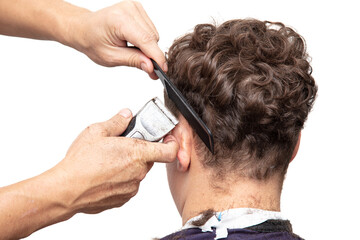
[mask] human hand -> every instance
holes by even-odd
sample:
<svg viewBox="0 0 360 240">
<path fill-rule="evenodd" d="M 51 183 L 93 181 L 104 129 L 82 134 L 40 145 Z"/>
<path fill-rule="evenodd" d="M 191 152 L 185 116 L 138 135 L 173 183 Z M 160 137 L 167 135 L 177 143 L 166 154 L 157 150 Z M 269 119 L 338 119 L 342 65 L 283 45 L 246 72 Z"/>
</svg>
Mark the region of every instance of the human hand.
<svg viewBox="0 0 360 240">
<path fill-rule="evenodd" d="M 124 1 L 109 7 L 105 8 L 95 12 L 86 12 L 72 16 L 69 26 L 69 34 L 71 38 L 69 45 L 77 49 L 85 54 L 96 63 L 106 66 L 114 66 L 123 65 L 135 67 L 143 70 L 148 73 L 151 78 L 157 79 L 156 75 L 153 71 L 153 66 L 150 60 L 152 58 L 167 72 L 167 67 L 164 55 L 157 44 L 159 37 L 157 30 L 140 3 L 133 1 Z M 128 47 L 129 42 L 139 49 Z"/>
<path fill-rule="evenodd" d="M 131 112 L 128 110 L 123 110 L 108 121 L 91 125 L 81 133 L 71 146 L 68 151 L 65 158 L 55 168 L 58 176 L 62 176 L 62 184 L 69 187 L 70 196 L 67 202 L 71 209 L 75 212 L 96 213 L 115 207 L 120 207 L 136 194 L 138 190 L 140 182 L 151 168 L 154 162 L 170 162 L 174 161 L 179 147 L 174 137 L 169 135 L 164 139 L 164 143 L 153 143 L 142 140 L 120 137 L 119 136 L 126 128 L 131 118 Z"/>
</svg>

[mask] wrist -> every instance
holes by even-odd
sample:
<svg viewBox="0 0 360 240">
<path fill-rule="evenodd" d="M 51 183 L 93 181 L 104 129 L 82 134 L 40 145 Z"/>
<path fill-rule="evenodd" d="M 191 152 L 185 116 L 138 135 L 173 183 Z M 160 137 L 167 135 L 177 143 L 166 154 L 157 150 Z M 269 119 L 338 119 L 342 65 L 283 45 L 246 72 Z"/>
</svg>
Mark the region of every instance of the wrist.
<svg viewBox="0 0 360 240">
<path fill-rule="evenodd" d="M 67 172 L 61 166 L 57 165 L 56 166 L 40 175 L 39 175 L 37 180 L 39 185 L 44 187 L 48 191 L 44 192 L 44 198 L 48 199 L 48 204 L 52 206 L 54 213 L 53 217 L 58 220 L 55 222 L 66 220 L 70 218 L 78 212 L 74 207 L 72 203 L 75 196 L 74 192 L 76 192 L 74 189 L 76 185 L 69 176 Z"/>
<path fill-rule="evenodd" d="M 75 159 L 65 158 L 65 159 L 57 164 L 56 166 L 44 173 L 44 177 L 47 178 L 54 190 L 54 194 L 52 199 L 57 205 L 62 207 L 64 214 L 69 218 L 78 213 L 83 212 L 83 209 L 87 207 L 90 202 L 81 200 L 85 197 L 86 199 L 87 191 L 93 187 L 88 185 L 90 181 L 87 177 L 84 182 L 81 172 L 77 171 L 78 167 L 71 164 L 69 165 Z"/>
<path fill-rule="evenodd" d="M 59 32 L 55 36 L 55 40 L 65 45 L 73 48 L 80 51 L 83 49 L 85 37 L 86 31 L 85 33 L 86 20 L 86 16 L 92 12 L 88 10 L 69 4 L 63 11 L 67 14 L 61 14 L 58 19 L 59 27 Z"/>
</svg>

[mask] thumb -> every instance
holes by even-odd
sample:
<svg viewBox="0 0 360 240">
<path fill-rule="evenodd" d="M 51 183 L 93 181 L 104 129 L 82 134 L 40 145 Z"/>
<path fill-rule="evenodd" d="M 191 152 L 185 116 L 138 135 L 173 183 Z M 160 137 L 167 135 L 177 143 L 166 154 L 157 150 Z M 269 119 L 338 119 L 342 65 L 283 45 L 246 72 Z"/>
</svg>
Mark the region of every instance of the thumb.
<svg viewBox="0 0 360 240">
<path fill-rule="evenodd" d="M 122 134 L 125 130 L 127 127 L 129 123 L 132 118 L 132 114 L 130 110 L 128 109 L 122 109 L 120 112 L 107 121 L 106 121 L 100 124 L 104 127 L 106 131 L 105 130 L 107 136 L 118 136 Z"/>
<path fill-rule="evenodd" d="M 145 162 L 149 163 L 156 162 L 169 163 L 175 161 L 177 154 L 179 150 L 179 145 L 175 137 L 171 135 L 167 135 L 165 138 L 163 143 L 158 143 L 148 142 L 144 141 L 144 143 L 137 146 L 141 147 L 141 150 L 137 151 L 141 154 L 140 159 L 141 159 Z"/>
</svg>

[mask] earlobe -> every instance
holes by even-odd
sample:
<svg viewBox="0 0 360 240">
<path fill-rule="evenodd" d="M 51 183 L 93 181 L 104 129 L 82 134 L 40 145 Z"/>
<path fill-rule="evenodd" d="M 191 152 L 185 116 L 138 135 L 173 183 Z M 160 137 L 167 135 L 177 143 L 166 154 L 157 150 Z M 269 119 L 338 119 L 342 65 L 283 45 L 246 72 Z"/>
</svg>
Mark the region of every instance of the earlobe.
<svg viewBox="0 0 360 240">
<path fill-rule="evenodd" d="M 189 169 L 190 163 L 190 157 L 187 152 L 188 151 L 184 150 L 180 145 L 180 150 L 178 151 L 177 158 L 177 169 L 181 172 L 185 172 Z"/>
<path fill-rule="evenodd" d="M 177 154 L 177 169 L 181 172 L 185 172 L 189 170 L 191 159 L 192 145 L 193 141 L 192 134 L 192 129 L 187 122 L 181 115 L 179 118 L 179 124 L 173 129 L 172 134 L 176 137 L 178 141 L 180 146 L 179 150 Z"/>
</svg>

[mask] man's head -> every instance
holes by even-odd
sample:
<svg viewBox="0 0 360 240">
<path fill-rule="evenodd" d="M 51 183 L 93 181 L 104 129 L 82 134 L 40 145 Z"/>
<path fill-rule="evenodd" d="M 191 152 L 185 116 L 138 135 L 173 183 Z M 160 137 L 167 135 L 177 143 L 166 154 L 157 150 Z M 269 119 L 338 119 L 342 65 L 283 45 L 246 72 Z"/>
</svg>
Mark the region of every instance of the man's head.
<svg viewBox="0 0 360 240">
<path fill-rule="evenodd" d="M 190 135 L 195 155 L 203 168 L 209 170 L 214 180 L 223 180 L 229 175 L 242 177 L 259 181 L 266 180 L 277 174 L 283 177 L 293 156 L 294 150 L 298 142 L 301 130 L 315 99 L 317 88 L 313 79 L 304 40 L 293 30 L 280 23 L 263 22 L 256 20 L 232 20 L 217 26 L 206 24 L 197 25 L 193 31 L 176 40 L 170 48 L 167 56 L 169 69 L 168 74 L 170 78 L 183 94 L 193 108 L 212 131 L 215 145 L 215 155 L 211 154 L 193 131 Z M 188 148 L 183 148 L 180 140 L 179 162 L 180 170 L 189 167 L 191 159 L 188 166 L 181 158 L 185 156 L 190 156 Z M 165 96 L 165 103 L 179 117 L 179 113 L 171 102 Z M 185 124 L 180 124 L 174 132 L 181 130 Z M 187 122 L 181 116 L 182 122 Z"/>
</svg>

